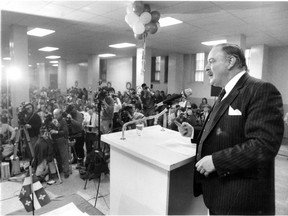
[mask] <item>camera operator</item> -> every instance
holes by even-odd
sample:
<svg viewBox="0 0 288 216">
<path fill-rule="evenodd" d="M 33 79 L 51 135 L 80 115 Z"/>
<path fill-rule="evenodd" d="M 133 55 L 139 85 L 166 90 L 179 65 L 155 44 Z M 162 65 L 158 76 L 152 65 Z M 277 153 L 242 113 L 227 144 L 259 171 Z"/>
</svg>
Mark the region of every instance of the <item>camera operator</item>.
<svg viewBox="0 0 288 216">
<path fill-rule="evenodd" d="M 102 130 L 103 135 L 112 131 L 113 123 L 114 105 L 114 101 L 112 97 L 108 94 L 109 89 L 108 87 L 104 87 L 100 89 L 98 97 L 99 101 L 102 105 L 101 115 L 102 125 L 101 124 Z"/>
<path fill-rule="evenodd" d="M 143 113 L 145 116 L 146 117 L 151 116 L 155 114 L 155 110 L 154 95 L 152 94 L 147 86 L 144 86 L 142 91 L 141 94 L 141 100 L 143 104 Z M 152 126 L 155 120 L 151 119 L 147 121 L 147 125 L 150 126 Z"/>
<path fill-rule="evenodd" d="M 102 107 L 101 108 L 101 115 L 100 113 L 101 121 L 101 126 L 100 124 L 101 132 L 104 134 L 106 134 L 112 131 L 113 127 L 113 123 L 114 107 L 114 102 L 113 98 L 109 95 L 109 90 L 111 90 L 107 87 L 103 87 L 101 88 L 100 88 L 95 102 L 98 103 L 98 108 Z M 109 146 L 106 144 L 102 144 L 104 145 L 103 147 L 107 153 L 109 150 Z M 100 145 L 101 147 L 101 142 Z"/>
<path fill-rule="evenodd" d="M 68 128 L 66 120 L 64 119 L 62 115 L 63 113 L 61 109 L 55 109 L 53 112 L 54 118 L 58 121 L 57 125 L 57 129 L 52 129 L 51 128 L 50 133 L 54 141 L 55 141 L 54 146 L 55 151 L 56 155 L 56 159 L 58 164 L 59 170 L 59 172 L 63 171 L 64 175 L 64 179 L 69 177 L 69 156 L 68 151 L 69 153 L 68 144 Z"/>
<path fill-rule="evenodd" d="M 84 134 L 85 136 L 83 125 L 82 125 L 84 118 L 83 120 L 83 115 L 78 111 L 76 109 L 75 105 L 69 104 L 66 110 L 67 116 L 67 121 L 69 129 L 69 139 L 75 139 L 75 150 L 73 147 L 73 163 L 75 163 L 74 157 L 75 158 L 77 159 L 77 168 L 84 165 L 83 163 L 84 157 Z"/>
<path fill-rule="evenodd" d="M 30 103 L 26 103 L 23 108 L 23 109 L 18 115 L 18 116 L 20 127 L 23 125 L 26 127 L 30 138 L 32 149 L 31 151 L 28 145 L 27 145 L 25 150 L 29 158 L 31 158 L 35 151 L 35 144 L 39 137 L 40 131 L 40 130 L 42 123 L 40 116 L 35 112 L 34 111 L 34 106 Z M 29 152 L 32 151 L 33 151 L 33 153 Z"/>
</svg>

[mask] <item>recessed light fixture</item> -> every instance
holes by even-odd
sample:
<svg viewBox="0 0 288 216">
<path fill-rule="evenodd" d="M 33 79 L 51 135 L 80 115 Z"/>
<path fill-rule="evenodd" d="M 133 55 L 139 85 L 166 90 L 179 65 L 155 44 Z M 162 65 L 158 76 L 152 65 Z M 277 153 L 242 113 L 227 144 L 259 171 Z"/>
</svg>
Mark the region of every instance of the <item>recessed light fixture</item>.
<svg viewBox="0 0 288 216">
<path fill-rule="evenodd" d="M 32 67 L 33 66 L 29 64 L 28 67 Z"/>
<path fill-rule="evenodd" d="M 58 59 L 62 57 L 60 56 L 51 55 L 51 56 L 44 57 L 47 59 Z"/>
<path fill-rule="evenodd" d="M 44 47 L 37 50 L 41 51 L 50 52 L 52 51 L 59 50 L 59 48 L 55 47 Z"/>
<path fill-rule="evenodd" d="M 54 30 L 39 28 L 35 28 L 27 32 L 28 35 L 34 36 L 41 37 L 51 34 L 55 32 Z"/>
<path fill-rule="evenodd" d="M 109 47 L 116 48 L 120 48 L 135 47 L 136 45 L 137 44 L 127 43 L 121 43 L 117 44 L 109 45 Z"/>
<path fill-rule="evenodd" d="M 212 46 L 223 43 L 226 43 L 228 41 L 225 39 L 221 40 L 219 40 L 211 41 L 201 42 L 201 44 L 208 46 Z"/>
<path fill-rule="evenodd" d="M 160 27 L 162 27 L 174 25 L 183 23 L 183 21 L 175 19 L 175 18 L 170 17 L 166 17 L 164 18 L 160 18 L 159 23 L 160 23 Z"/>
<path fill-rule="evenodd" d="M 52 66 L 57 67 L 58 67 L 58 64 L 52 64 Z"/>
<path fill-rule="evenodd" d="M 11 57 L 4 57 L 3 60 L 5 60 L 10 61 L 11 59 Z"/>
<path fill-rule="evenodd" d="M 56 61 L 49 61 L 49 63 L 53 64 L 57 64 L 58 63 L 57 59 Z"/>
<path fill-rule="evenodd" d="M 117 55 L 114 54 L 107 53 L 105 54 L 99 54 L 99 57 L 113 57 Z"/>
</svg>

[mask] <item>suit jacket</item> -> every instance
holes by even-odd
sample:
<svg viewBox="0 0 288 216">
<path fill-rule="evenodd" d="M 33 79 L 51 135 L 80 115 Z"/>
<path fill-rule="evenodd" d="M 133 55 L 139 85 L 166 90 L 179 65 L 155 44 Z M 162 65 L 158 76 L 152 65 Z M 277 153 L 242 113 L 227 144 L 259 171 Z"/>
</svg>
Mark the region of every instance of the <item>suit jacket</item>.
<svg viewBox="0 0 288 216">
<path fill-rule="evenodd" d="M 274 162 L 282 141 L 284 129 L 283 118 L 283 109 L 282 98 L 278 90 L 271 84 L 251 77 L 246 73 L 241 77 L 228 96 L 221 101 L 211 112 L 199 136 L 196 154 L 195 158 L 199 159 L 211 154 L 216 171 L 210 174 L 207 178 L 196 171 L 194 173 L 194 195 L 197 196 L 203 193 L 204 202 L 209 209 L 214 213 L 223 215 L 230 214 L 240 215 L 247 214 L 267 214 L 265 215 L 275 214 Z"/>
</svg>

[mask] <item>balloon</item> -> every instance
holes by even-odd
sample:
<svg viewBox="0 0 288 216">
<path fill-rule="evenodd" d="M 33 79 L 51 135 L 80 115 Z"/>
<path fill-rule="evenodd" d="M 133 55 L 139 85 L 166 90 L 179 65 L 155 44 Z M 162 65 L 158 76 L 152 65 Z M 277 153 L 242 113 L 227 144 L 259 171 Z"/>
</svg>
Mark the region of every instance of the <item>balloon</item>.
<svg viewBox="0 0 288 216">
<path fill-rule="evenodd" d="M 131 4 L 128 6 L 127 6 L 126 10 L 127 14 L 134 12 L 133 11 L 133 5 Z"/>
<path fill-rule="evenodd" d="M 141 15 L 144 10 L 144 5 L 142 1 L 135 1 L 132 6 L 133 10 L 135 13 L 136 14 L 139 16 Z"/>
<path fill-rule="evenodd" d="M 145 25 L 146 24 L 150 22 L 152 17 L 151 18 L 151 14 L 147 12 L 143 12 L 140 16 L 139 21 L 143 24 Z"/>
<path fill-rule="evenodd" d="M 139 21 L 139 16 L 138 16 L 133 12 L 131 13 L 130 13 L 125 16 L 125 20 L 127 23 L 128 24 L 131 26 L 132 26 L 137 22 Z"/>
<path fill-rule="evenodd" d="M 133 25 L 133 32 L 136 34 L 142 34 L 145 30 L 145 29 L 144 25 L 140 22 L 139 21 L 137 22 Z"/>
<path fill-rule="evenodd" d="M 156 24 L 157 23 L 151 22 L 145 25 L 145 30 L 151 34 L 155 34 L 157 32 L 158 28 Z"/>
<path fill-rule="evenodd" d="M 151 10 L 150 5 L 148 4 L 144 4 L 144 12 L 149 12 L 150 14 Z"/>
<path fill-rule="evenodd" d="M 160 13 L 157 11 L 152 11 L 151 14 L 153 23 L 154 22 L 158 22 L 160 18 Z"/>
</svg>

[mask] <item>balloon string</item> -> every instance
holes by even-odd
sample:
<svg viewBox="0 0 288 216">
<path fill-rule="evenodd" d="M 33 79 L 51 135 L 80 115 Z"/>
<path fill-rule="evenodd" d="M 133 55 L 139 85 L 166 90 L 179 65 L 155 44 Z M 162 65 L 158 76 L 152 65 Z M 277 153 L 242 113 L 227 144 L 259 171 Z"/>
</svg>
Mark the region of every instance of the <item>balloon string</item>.
<svg viewBox="0 0 288 216">
<path fill-rule="evenodd" d="M 146 35 L 144 32 L 144 38 L 143 36 L 144 40 L 143 48 L 142 59 L 142 73 L 146 72 L 145 71 L 146 57 Z"/>
</svg>

